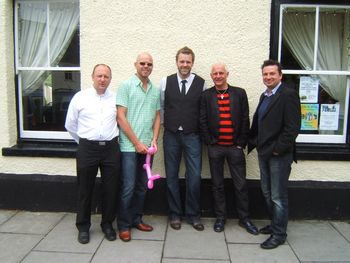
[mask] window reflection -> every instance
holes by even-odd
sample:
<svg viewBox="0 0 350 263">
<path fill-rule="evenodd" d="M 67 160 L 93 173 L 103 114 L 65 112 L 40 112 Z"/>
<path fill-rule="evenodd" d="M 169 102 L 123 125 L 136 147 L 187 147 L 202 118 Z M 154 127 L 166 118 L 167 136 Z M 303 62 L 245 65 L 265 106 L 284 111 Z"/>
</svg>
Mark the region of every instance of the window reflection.
<svg viewBox="0 0 350 263">
<path fill-rule="evenodd" d="M 23 125 L 24 130 L 28 130 L 41 131 L 45 130 L 50 131 L 65 131 L 64 127 L 64 123 L 69 103 L 76 92 L 80 90 L 80 72 L 62 71 L 57 71 L 55 72 L 50 72 L 45 80 L 40 83 L 29 93 L 22 94 L 23 102 Z"/>
</svg>

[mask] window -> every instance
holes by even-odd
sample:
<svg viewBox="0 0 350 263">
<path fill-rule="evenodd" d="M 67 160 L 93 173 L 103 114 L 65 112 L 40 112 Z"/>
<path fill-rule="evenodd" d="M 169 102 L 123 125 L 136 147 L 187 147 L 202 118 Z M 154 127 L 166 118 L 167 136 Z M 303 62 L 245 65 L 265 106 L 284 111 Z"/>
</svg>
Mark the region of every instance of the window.
<svg viewBox="0 0 350 263">
<path fill-rule="evenodd" d="M 346 143 L 348 130 L 350 71 L 350 6 L 340 5 L 288 4 L 281 4 L 279 11 L 278 59 L 283 66 L 284 81 L 299 90 L 302 111 L 301 130 L 296 142 L 305 143 Z"/>
<path fill-rule="evenodd" d="M 19 122 L 20 138 L 54 139 L 71 139 L 64 128 L 64 124 L 68 105 L 73 95 L 80 90 L 79 19 L 79 0 L 33 0 L 29 1 L 17 0 L 15 4 L 15 52 L 18 95 Z"/>
</svg>

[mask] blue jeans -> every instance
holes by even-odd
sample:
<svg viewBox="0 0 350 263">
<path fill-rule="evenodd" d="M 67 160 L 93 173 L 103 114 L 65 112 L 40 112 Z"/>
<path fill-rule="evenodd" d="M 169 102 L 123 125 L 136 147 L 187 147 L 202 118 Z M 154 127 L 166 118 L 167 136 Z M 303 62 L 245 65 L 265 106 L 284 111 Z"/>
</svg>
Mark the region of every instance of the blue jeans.
<svg viewBox="0 0 350 263">
<path fill-rule="evenodd" d="M 183 214 L 180 195 L 179 180 L 179 169 L 181 161 L 182 153 L 184 153 L 184 157 L 186 170 L 185 174 L 186 184 L 185 214 L 189 222 L 199 220 L 200 216 L 200 195 L 201 173 L 202 160 L 201 155 L 202 150 L 201 145 L 200 136 L 194 133 L 186 134 L 180 131 L 175 133 L 165 130 L 163 141 L 165 166 L 167 186 L 167 194 L 169 209 L 169 215 L 170 219 L 175 219 L 180 218 Z"/>
<path fill-rule="evenodd" d="M 268 211 L 271 221 L 271 225 L 274 237 L 275 237 L 281 240 L 285 240 L 287 235 L 288 213 L 288 181 L 291 169 L 291 165 L 293 160 L 293 156 L 292 153 L 288 153 L 280 156 L 271 156 L 268 160 L 264 160 L 259 157 L 259 163 L 261 178 L 261 188 L 267 205 Z"/>
<path fill-rule="evenodd" d="M 143 212 L 145 196 L 147 191 L 147 172 L 143 169 L 143 165 L 145 162 L 146 155 L 140 154 L 133 152 L 121 152 L 121 189 L 120 198 L 119 213 L 117 218 L 118 230 L 123 231 L 130 229 L 131 227 L 141 223 Z"/>
</svg>

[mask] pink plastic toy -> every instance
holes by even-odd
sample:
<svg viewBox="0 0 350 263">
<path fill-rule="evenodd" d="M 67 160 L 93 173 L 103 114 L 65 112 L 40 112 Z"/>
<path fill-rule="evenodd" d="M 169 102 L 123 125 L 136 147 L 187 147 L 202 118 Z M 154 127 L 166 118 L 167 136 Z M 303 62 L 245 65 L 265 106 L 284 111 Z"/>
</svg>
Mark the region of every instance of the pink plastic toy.
<svg viewBox="0 0 350 263">
<path fill-rule="evenodd" d="M 159 174 L 153 175 L 151 169 L 151 164 L 150 166 L 151 160 L 151 155 L 155 154 L 157 150 L 156 147 L 152 147 L 154 146 L 150 147 L 149 146 L 146 158 L 146 162 L 143 166 L 144 169 L 146 170 L 148 178 L 148 182 L 147 184 L 149 189 L 152 189 L 154 185 L 153 181 L 162 177 Z"/>
</svg>

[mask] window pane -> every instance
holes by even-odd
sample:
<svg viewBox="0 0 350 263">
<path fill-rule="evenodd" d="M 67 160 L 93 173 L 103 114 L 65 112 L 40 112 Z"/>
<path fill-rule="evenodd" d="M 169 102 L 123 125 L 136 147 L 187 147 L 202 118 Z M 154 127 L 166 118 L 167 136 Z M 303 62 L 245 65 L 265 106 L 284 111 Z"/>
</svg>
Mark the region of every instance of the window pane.
<svg viewBox="0 0 350 263">
<path fill-rule="evenodd" d="M 79 38 L 77 34 L 78 25 L 79 21 L 79 4 L 72 2 L 60 2 L 56 3 L 50 3 L 49 7 L 50 7 L 49 21 L 50 25 L 49 32 L 50 30 L 50 62 L 53 67 L 57 66 L 58 64 L 64 66 L 79 66 L 79 56 L 77 60 L 77 56 L 79 47 Z M 68 47 L 72 47 L 69 51 L 70 53 L 75 52 L 69 62 L 66 55 L 65 59 L 67 63 L 63 63 L 62 58 L 67 52 Z"/>
<path fill-rule="evenodd" d="M 80 90 L 80 72 L 64 71 L 56 71 L 52 72 L 42 71 L 22 71 L 22 103 L 23 125 L 23 130 L 43 131 L 41 130 L 52 131 L 65 131 L 64 125 L 66 114 L 70 100 L 76 92 Z M 26 86 L 25 80 L 27 76 L 41 74 L 38 77 L 36 82 L 30 86 Z"/>
<path fill-rule="evenodd" d="M 349 60 L 349 44 L 350 30 L 349 9 L 321 8 L 320 11 L 319 40 L 318 46 L 317 63 L 317 69 L 320 70 L 344 70 L 344 71 L 348 70 Z"/>
<path fill-rule="evenodd" d="M 79 1 L 41 1 L 28 3 L 24 1 L 19 1 L 18 16 L 18 55 L 20 67 L 44 67 L 69 66 L 79 66 Z M 73 55 L 70 59 L 65 58 L 66 63 L 61 62 L 66 53 Z"/>
<path fill-rule="evenodd" d="M 314 49 L 315 27 L 315 16 L 316 8 L 305 8 L 287 7 L 283 9 L 282 38 L 281 62 L 285 70 L 286 69 L 302 69 L 311 70 L 313 67 Z"/>
<path fill-rule="evenodd" d="M 344 120 L 346 119 L 345 108 L 346 108 L 347 80 L 347 76 L 321 75 L 288 75 L 284 74 L 284 82 L 290 86 L 298 90 L 300 96 L 302 113 L 301 128 L 300 134 L 319 134 L 340 135 L 344 135 Z"/>
<path fill-rule="evenodd" d="M 47 24 L 47 3 L 33 2 L 28 3 L 22 2 L 19 4 L 18 19 L 18 37 L 19 43 L 18 50 L 19 66 L 28 67 L 47 66 L 47 59 L 48 47 L 46 26 Z"/>
</svg>

